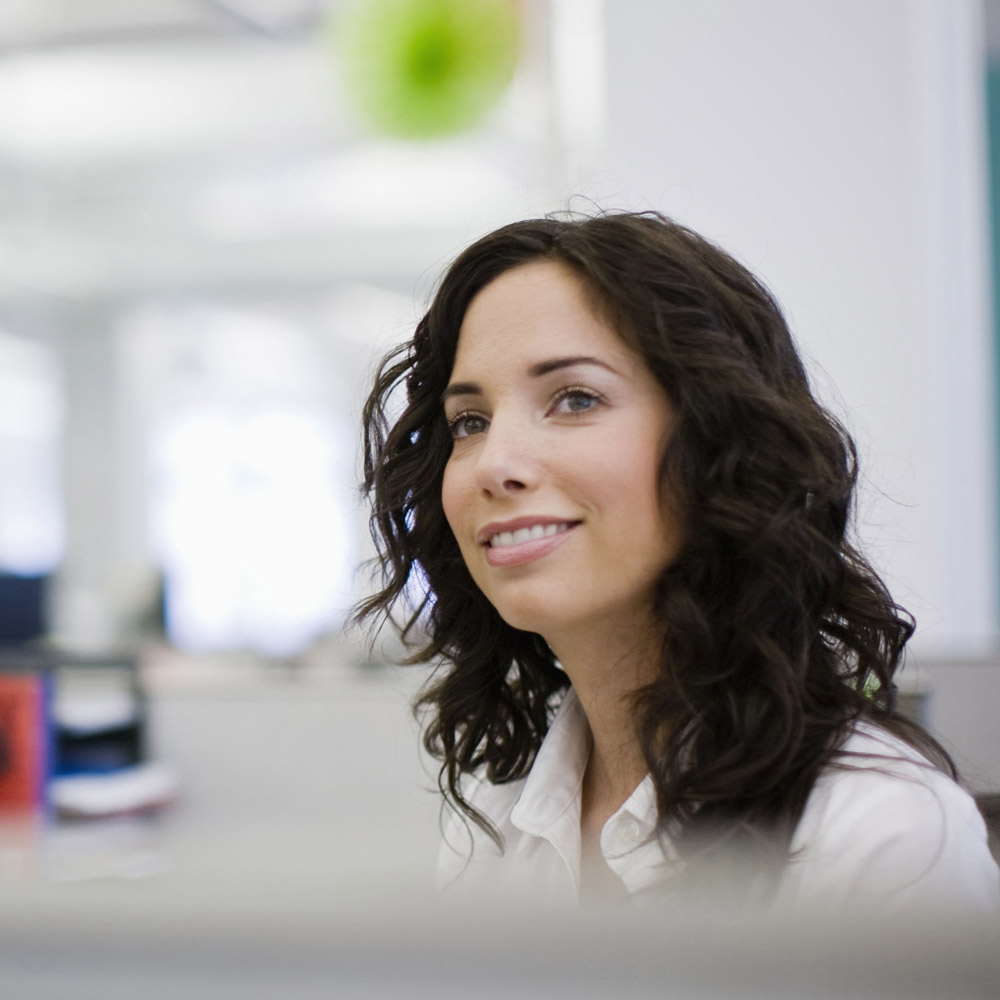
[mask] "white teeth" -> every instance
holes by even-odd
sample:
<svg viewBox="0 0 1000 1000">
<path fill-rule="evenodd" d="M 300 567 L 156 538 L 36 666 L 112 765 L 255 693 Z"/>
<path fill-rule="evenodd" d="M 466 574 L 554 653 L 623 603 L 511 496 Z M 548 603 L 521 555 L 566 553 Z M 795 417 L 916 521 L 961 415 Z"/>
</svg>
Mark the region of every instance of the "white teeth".
<svg viewBox="0 0 1000 1000">
<path fill-rule="evenodd" d="M 495 548 L 516 545 L 532 540 L 536 540 L 567 531 L 569 527 L 569 523 L 551 523 L 546 525 L 540 524 L 511 531 L 501 532 L 490 537 L 490 545 Z"/>
</svg>

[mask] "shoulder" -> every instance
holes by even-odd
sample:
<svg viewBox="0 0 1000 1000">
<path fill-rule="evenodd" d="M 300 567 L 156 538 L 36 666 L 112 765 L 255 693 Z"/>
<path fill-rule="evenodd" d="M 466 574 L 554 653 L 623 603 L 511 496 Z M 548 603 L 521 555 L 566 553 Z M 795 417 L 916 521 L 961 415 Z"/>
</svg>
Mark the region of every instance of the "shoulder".
<svg viewBox="0 0 1000 1000">
<path fill-rule="evenodd" d="M 529 856 L 541 867 L 553 814 L 572 801 L 577 792 L 577 771 L 581 777 L 586 758 L 589 729 L 581 723 L 582 710 L 571 688 L 553 705 L 550 727 L 528 773 L 523 777 L 499 784 L 492 783 L 482 771 L 465 776 L 462 791 L 466 801 L 492 825 L 500 837 L 500 845 L 468 817 L 449 806 L 442 825 L 443 840 L 438 857 L 438 886 L 441 891 L 452 889 L 459 882 L 465 891 L 479 886 L 502 870 L 504 881 L 510 881 L 514 871 L 510 863 L 497 864 L 504 855 L 517 856 L 517 869 L 529 871 L 525 861 Z"/>
<path fill-rule="evenodd" d="M 503 848 L 498 846 L 487 833 L 449 804 L 442 819 L 442 839 L 437 860 L 437 884 L 440 892 L 450 888 L 463 877 L 474 862 L 477 866 L 488 865 L 503 855 Z M 523 790 L 524 779 L 497 786 L 478 773 L 468 776 L 463 784 L 463 794 L 467 801 L 495 827 L 505 845 L 509 842 L 512 831 L 510 816 Z"/>
<path fill-rule="evenodd" d="M 847 905 L 877 898 L 881 906 L 900 909 L 918 906 L 1000 913 L 1000 873 L 989 851 L 985 825 L 972 796 L 901 739 L 870 723 L 859 723 L 845 741 L 832 762 L 818 778 L 791 843 L 792 856 L 785 887 L 790 896 L 801 894 Z"/>
</svg>

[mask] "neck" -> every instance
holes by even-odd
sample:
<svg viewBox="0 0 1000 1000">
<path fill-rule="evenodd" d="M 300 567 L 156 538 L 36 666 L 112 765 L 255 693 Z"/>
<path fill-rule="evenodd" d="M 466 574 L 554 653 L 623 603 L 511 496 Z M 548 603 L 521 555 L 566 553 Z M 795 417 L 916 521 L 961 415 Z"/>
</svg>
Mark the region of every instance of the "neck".
<svg viewBox="0 0 1000 1000">
<path fill-rule="evenodd" d="M 550 644 L 562 667 L 569 677 L 588 721 L 592 739 L 592 749 L 584 780 L 584 825 L 589 817 L 605 819 L 618 809 L 647 774 L 647 767 L 634 729 L 632 695 L 659 673 L 660 642 L 653 628 L 630 623 L 629 627 L 576 632 L 567 640 Z"/>
</svg>

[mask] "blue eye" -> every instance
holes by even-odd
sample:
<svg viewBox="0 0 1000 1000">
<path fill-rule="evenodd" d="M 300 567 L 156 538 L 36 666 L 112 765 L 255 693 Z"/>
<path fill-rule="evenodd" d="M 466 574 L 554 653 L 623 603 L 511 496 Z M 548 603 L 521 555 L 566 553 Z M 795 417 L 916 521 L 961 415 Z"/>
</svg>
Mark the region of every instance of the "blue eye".
<svg viewBox="0 0 1000 1000">
<path fill-rule="evenodd" d="M 601 400 L 598 394 L 592 391 L 579 388 L 572 388 L 563 391 L 557 399 L 553 407 L 554 412 L 573 414 L 586 412 L 594 408 Z"/>
<path fill-rule="evenodd" d="M 488 426 L 488 420 L 481 415 L 473 413 L 460 413 L 449 421 L 449 426 L 453 439 L 459 439 L 485 432 Z"/>
</svg>

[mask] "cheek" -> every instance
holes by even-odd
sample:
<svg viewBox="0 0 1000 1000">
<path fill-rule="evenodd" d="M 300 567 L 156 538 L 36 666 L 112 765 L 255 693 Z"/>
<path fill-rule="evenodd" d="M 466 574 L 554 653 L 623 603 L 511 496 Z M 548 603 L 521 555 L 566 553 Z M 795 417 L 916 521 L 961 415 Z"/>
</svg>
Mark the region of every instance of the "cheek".
<svg viewBox="0 0 1000 1000">
<path fill-rule="evenodd" d="M 659 460 L 659 450 L 652 442 L 633 434 L 633 437 L 617 437 L 605 442 L 599 450 L 588 457 L 591 479 L 610 501 L 626 507 L 630 506 L 646 511 L 657 505 L 657 472 Z"/>
<path fill-rule="evenodd" d="M 447 521 L 453 533 L 461 545 L 461 533 L 460 529 L 464 504 L 464 491 L 461 484 L 461 478 L 457 473 L 453 464 L 449 463 L 445 468 L 442 481 L 441 496 L 442 507 Z"/>
<path fill-rule="evenodd" d="M 474 529 L 469 508 L 469 497 L 462 474 L 452 465 L 447 465 L 443 476 L 441 492 L 442 508 L 447 522 L 458 546 L 463 562 L 477 584 L 482 585 L 476 575 L 477 569 L 475 555 L 477 547 L 471 539 L 471 534 Z"/>
<path fill-rule="evenodd" d="M 632 526 L 634 538 L 641 539 L 650 551 L 662 555 L 666 550 L 672 558 L 679 547 L 680 529 L 671 501 L 662 497 L 659 480 L 659 469 L 662 441 L 658 439 L 646 441 L 637 440 L 631 448 L 608 455 L 605 467 L 605 482 L 615 485 L 608 502 L 614 504 L 622 520 Z"/>
</svg>

